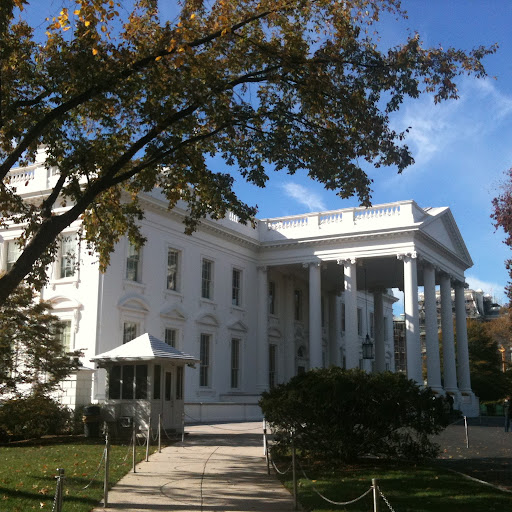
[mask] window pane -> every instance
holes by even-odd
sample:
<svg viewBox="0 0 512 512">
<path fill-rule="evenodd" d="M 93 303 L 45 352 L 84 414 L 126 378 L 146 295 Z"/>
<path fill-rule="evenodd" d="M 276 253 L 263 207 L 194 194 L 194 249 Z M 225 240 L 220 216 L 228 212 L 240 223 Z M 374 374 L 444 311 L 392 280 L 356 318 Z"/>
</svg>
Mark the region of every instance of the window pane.
<svg viewBox="0 0 512 512">
<path fill-rule="evenodd" d="M 145 363 L 144 365 L 136 365 L 136 382 L 135 399 L 147 399 L 147 390 L 148 384 L 147 380 L 148 376 L 148 367 Z"/>
<path fill-rule="evenodd" d="M 14 264 L 17 260 L 21 254 L 22 250 L 17 244 L 16 240 L 12 240 L 7 242 L 7 271 L 10 271 Z"/>
<path fill-rule="evenodd" d="M 181 400 L 183 399 L 183 386 L 184 372 L 184 368 L 183 366 L 179 366 L 178 368 L 177 366 L 176 387 L 176 399 Z"/>
<path fill-rule="evenodd" d="M 108 395 L 110 399 L 120 399 L 121 371 L 121 366 L 117 365 L 111 368 L 108 374 L 109 375 L 108 382 Z"/>
<path fill-rule="evenodd" d="M 138 281 L 139 277 L 139 262 L 140 256 L 139 251 L 133 244 L 129 244 L 127 255 L 126 266 L 126 279 L 133 281 Z"/>
<path fill-rule="evenodd" d="M 60 253 L 60 278 L 70 277 L 75 274 L 76 246 L 76 241 L 74 236 L 64 236 L 61 238 Z"/>
<path fill-rule="evenodd" d="M 302 291 L 300 290 L 295 290 L 294 293 L 294 318 L 297 322 L 302 320 Z"/>
<path fill-rule="evenodd" d="M 363 309 L 359 308 L 357 310 L 357 323 L 358 335 L 361 336 L 362 336 L 363 331 L 362 320 L 362 310 Z"/>
<path fill-rule="evenodd" d="M 212 299 L 212 282 L 213 262 L 205 259 L 202 262 L 202 282 L 201 295 L 203 298 Z"/>
<path fill-rule="evenodd" d="M 240 339 L 232 339 L 231 344 L 231 388 L 239 388 L 239 363 Z"/>
<path fill-rule="evenodd" d="M 178 251 L 172 249 L 168 249 L 167 277 L 167 289 L 176 291 L 178 288 L 178 271 L 179 255 Z"/>
<path fill-rule="evenodd" d="M 201 334 L 200 343 L 200 386 L 205 387 L 209 386 L 209 369 L 210 347 L 210 335 L 205 334 Z"/>
<path fill-rule="evenodd" d="M 239 306 L 241 302 L 241 294 L 240 296 L 241 288 L 241 271 L 233 268 L 232 279 L 232 305 Z"/>
<path fill-rule="evenodd" d="M 64 352 L 68 352 L 71 351 L 71 323 L 70 319 L 65 321 L 62 321 L 62 325 L 58 332 L 59 340 Z"/>
<path fill-rule="evenodd" d="M 176 343 L 177 331 L 174 329 L 170 329 L 166 328 L 165 331 L 165 343 L 173 347 L 177 347 Z"/>
<path fill-rule="evenodd" d="M 153 384 L 153 399 L 160 399 L 161 393 L 161 365 L 155 365 L 154 367 Z"/>
<path fill-rule="evenodd" d="M 276 374 L 276 362 L 277 348 L 275 344 L 270 344 L 269 347 L 269 387 L 271 388 L 275 387 L 277 375 Z"/>
<path fill-rule="evenodd" d="M 276 287 L 275 282 L 270 281 L 268 284 L 269 298 L 268 296 L 269 314 L 275 314 L 276 312 Z"/>
<path fill-rule="evenodd" d="M 137 336 L 138 324 L 133 322 L 125 322 L 123 325 L 123 344 L 124 344 L 136 338 Z"/>
<path fill-rule="evenodd" d="M 122 367 L 122 394 L 121 399 L 133 399 L 134 374 L 134 365 L 127 365 Z"/>
</svg>

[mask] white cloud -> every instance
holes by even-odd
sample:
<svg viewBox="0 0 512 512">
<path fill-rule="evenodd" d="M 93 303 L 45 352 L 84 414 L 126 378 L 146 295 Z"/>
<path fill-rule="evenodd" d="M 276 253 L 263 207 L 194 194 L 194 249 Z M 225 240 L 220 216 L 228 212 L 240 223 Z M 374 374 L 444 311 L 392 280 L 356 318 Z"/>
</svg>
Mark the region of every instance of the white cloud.
<svg viewBox="0 0 512 512">
<path fill-rule="evenodd" d="M 475 290 L 480 289 L 486 294 L 488 294 L 494 297 L 498 303 L 504 304 L 507 300 L 505 296 L 504 285 L 493 282 L 488 281 L 484 281 L 472 275 L 466 275 L 466 281 L 471 289 Z"/>
<path fill-rule="evenodd" d="M 328 210 L 320 194 L 315 193 L 306 187 L 302 185 L 294 183 L 286 183 L 281 185 L 282 188 L 287 196 L 293 199 L 307 208 L 310 212 L 317 211 Z"/>
</svg>

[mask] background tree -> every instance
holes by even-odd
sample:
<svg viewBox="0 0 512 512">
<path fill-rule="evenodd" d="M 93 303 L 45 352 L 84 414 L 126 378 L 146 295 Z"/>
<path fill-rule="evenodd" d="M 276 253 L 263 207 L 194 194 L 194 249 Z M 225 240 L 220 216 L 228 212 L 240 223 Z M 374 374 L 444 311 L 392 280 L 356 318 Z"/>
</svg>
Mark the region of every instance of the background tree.
<svg viewBox="0 0 512 512">
<path fill-rule="evenodd" d="M 31 288 L 21 284 L 0 307 L 0 397 L 16 397 L 22 395 L 48 395 L 65 378 L 73 371 L 79 368 L 79 352 L 66 353 L 62 346 L 60 333 L 63 325 L 57 317 L 51 314 L 51 304 L 37 300 Z"/>
<path fill-rule="evenodd" d="M 99 253 L 101 269 L 105 269 L 115 243 L 127 232 L 135 244 L 144 242 L 136 226 L 142 215 L 136 194 L 160 186 L 171 208 L 182 198 L 188 206 L 187 230 L 191 232 L 198 220 L 208 214 L 217 219 L 231 210 L 244 222 L 251 221 L 257 210 L 239 200 L 233 190 L 233 176 L 213 170 L 206 156 L 217 155 L 236 168 L 248 182 L 264 187 L 268 170 L 304 171 L 343 198 L 356 194 L 363 205 L 370 205 L 371 182 L 359 163 L 365 161 L 375 166 L 396 166 L 399 172 L 414 160 L 403 140 L 405 134 L 391 130 L 389 117 L 407 97 L 416 98 L 424 92 L 433 94 L 436 102 L 457 97 L 456 77 L 464 73 L 485 77 L 481 59 L 496 49 L 479 47 L 467 53 L 458 49 L 424 48 L 419 35 L 409 35 L 402 45 L 382 49 L 375 29 L 383 12 L 404 17 L 399 0 L 251 0 L 183 1 L 174 21 L 160 20 L 157 0 L 136 0 L 119 5 L 113 0 L 63 0 L 53 18 L 32 21 L 35 28 L 46 24 L 46 37 L 37 37 L 19 9 L 36 7 L 27 0 L 2 0 L 0 7 L 0 207 L 2 222 L 24 224 L 23 252 L 11 270 L 0 279 L 0 304 L 25 277 L 38 287 L 46 281 L 46 265 L 54 258 L 58 235 L 76 219 L 83 217 L 85 239 Z M 45 166 L 59 171 L 53 190 L 39 201 L 23 202 L 23 187 L 9 183 L 9 172 L 16 166 L 33 162 L 38 146 L 46 147 Z"/>
<path fill-rule="evenodd" d="M 492 200 L 493 212 L 491 215 L 496 229 L 502 228 L 506 235 L 504 242 L 507 246 L 512 247 L 512 168 L 506 172 L 506 179 L 501 188 L 501 194 Z M 509 304 L 512 304 L 512 284 L 510 283 L 505 287 L 505 291 L 510 302 Z M 506 268 L 509 273 L 509 277 L 512 278 L 512 258 L 505 261 Z"/>
<path fill-rule="evenodd" d="M 500 400 L 506 397 L 512 391 L 509 380 L 506 374 L 502 370 L 502 362 L 501 355 L 498 349 L 498 342 L 491 335 L 487 324 L 472 319 L 468 319 L 467 324 L 469 358 L 470 360 L 470 372 L 472 388 L 476 395 L 483 401 L 491 401 Z"/>
</svg>

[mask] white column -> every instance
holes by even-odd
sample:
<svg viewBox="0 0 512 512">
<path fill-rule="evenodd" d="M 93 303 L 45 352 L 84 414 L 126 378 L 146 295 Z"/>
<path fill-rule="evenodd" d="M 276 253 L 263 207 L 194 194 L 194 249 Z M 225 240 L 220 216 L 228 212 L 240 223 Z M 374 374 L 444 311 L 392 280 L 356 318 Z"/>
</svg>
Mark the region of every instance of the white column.
<svg viewBox="0 0 512 512">
<path fill-rule="evenodd" d="M 404 301 L 405 323 L 406 338 L 407 376 L 421 385 L 423 384 L 421 351 L 419 325 L 418 299 L 417 276 L 417 265 L 416 252 L 409 255 L 405 255 L 402 257 L 404 264 Z"/>
<path fill-rule="evenodd" d="M 378 372 L 384 372 L 386 369 L 385 350 L 384 319 L 383 294 L 382 291 L 376 291 L 374 294 L 374 327 L 375 337 L 374 341 L 375 345 L 375 370 Z"/>
<path fill-rule="evenodd" d="M 450 276 L 443 274 L 440 279 L 441 311 L 442 342 L 443 344 L 443 367 L 444 385 L 445 391 L 458 394 L 457 384 L 456 367 L 454 342 L 453 321 Z"/>
<path fill-rule="evenodd" d="M 329 295 L 329 365 L 341 366 L 340 360 L 339 341 L 341 333 L 341 315 L 339 297 L 334 293 Z"/>
<path fill-rule="evenodd" d="M 258 334 L 257 357 L 257 389 L 261 392 L 268 389 L 269 358 L 268 337 L 268 292 L 267 267 L 260 266 L 258 269 Z"/>
<path fill-rule="evenodd" d="M 322 335 L 321 312 L 321 272 L 320 263 L 309 263 L 309 346 L 310 368 L 320 368 L 323 366 L 322 361 Z"/>
<path fill-rule="evenodd" d="M 435 270 L 433 266 L 427 263 L 423 267 L 424 285 L 425 319 L 426 347 L 427 365 L 427 384 L 434 390 L 438 392 L 442 392 L 439 343 L 436 302 L 435 279 Z"/>
<path fill-rule="evenodd" d="M 344 279 L 345 323 L 345 353 L 346 369 L 359 368 L 360 345 L 357 328 L 357 288 L 356 263 L 356 259 L 348 259 L 343 261 L 344 269 Z"/>
<path fill-rule="evenodd" d="M 468 345 L 464 287 L 464 283 L 458 281 L 454 284 L 455 292 L 456 331 L 457 339 L 457 366 L 458 386 L 460 391 L 467 393 L 472 393 L 471 388 L 469 364 L 469 358 Z"/>
<path fill-rule="evenodd" d="M 285 334 L 286 338 L 285 343 L 285 373 L 283 381 L 286 382 L 294 376 L 296 372 L 295 364 L 296 348 L 295 343 L 294 314 L 293 309 L 294 303 L 293 290 L 294 292 L 292 276 L 286 276 L 284 280 L 285 285 L 284 294 L 285 297 L 283 306 L 284 310 Z"/>
</svg>

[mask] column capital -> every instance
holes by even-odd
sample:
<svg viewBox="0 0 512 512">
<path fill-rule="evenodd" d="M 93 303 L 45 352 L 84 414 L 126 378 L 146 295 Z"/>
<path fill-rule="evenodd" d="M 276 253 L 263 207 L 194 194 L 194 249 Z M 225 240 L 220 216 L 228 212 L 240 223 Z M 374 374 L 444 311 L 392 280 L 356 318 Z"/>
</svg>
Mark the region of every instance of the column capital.
<svg viewBox="0 0 512 512">
<path fill-rule="evenodd" d="M 404 260 L 407 258 L 414 259 L 418 259 L 418 253 L 415 251 L 411 251 L 413 252 L 401 253 L 397 254 L 397 259 L 400 260 Z"/>
<path fill-rule="evenodd" d="M 268 270 L 268 266 L 264 265 L 258 265 L 257 268 L 258 271 L 264 273 L 266 273 Z"/>
<path fill-rule="evenodd" d="M 321 268 L 321 261 L 311 261 L 309 262 L 304 262 L 302 263 L 302 267 L 306 269 L 307 268 L 314 267 Z"/>
<path fill-rule="evenodd" d="M 351 257 L 347 258 L 343 258 L 337 259 L 337 264 L 340 265 L 353 264 L 351 265 L 356 264 L 357 260 L 355 257 Z"/>
</svg>

